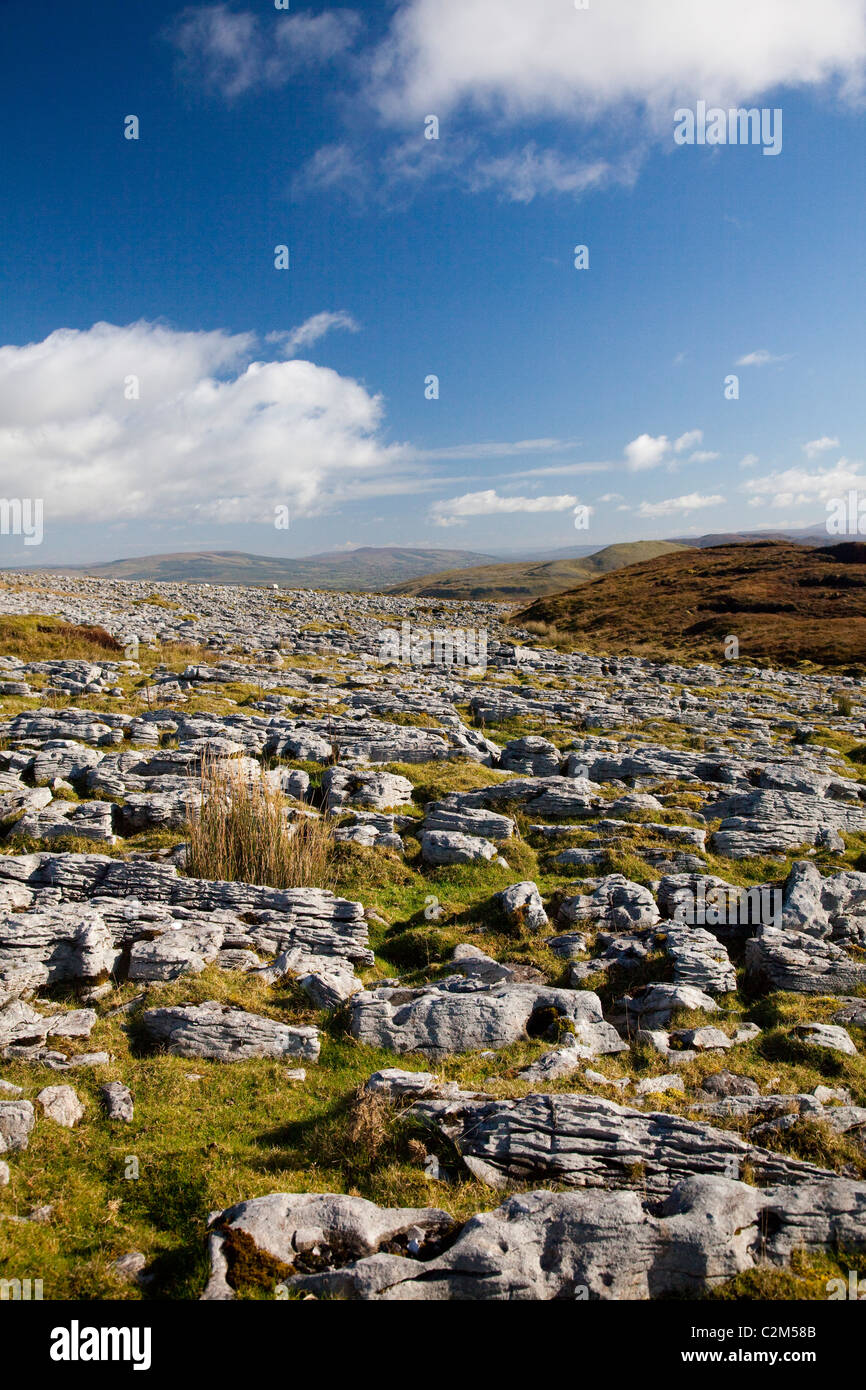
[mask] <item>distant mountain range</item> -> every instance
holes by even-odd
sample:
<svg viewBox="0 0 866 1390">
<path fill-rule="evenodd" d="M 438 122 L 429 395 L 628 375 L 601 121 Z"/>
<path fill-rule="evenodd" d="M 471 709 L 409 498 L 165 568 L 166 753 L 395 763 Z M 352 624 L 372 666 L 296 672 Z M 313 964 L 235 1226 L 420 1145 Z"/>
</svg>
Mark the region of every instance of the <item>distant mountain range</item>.
<svg viewBox="0 0 866 1390">
<path fill-rule="evenodd" d="M 47 564 L 10 567 L 85 574 L 101 578 L 152 582 L 188 582 L 222 585 L 278 585 L 285 588 L 380 592 L 391 589 L 426 597 L 496 599 L 519 602 L 569 587 L 601 573 L 682 547 L 700 548 L 769 539 L 802 545 L 822 546 L 833 543 L 823 527 L 809 527 L 798 531 L 722 533 L 657 541 L 630 542 L 603 547 L 587 545 L 495 555 L 466 550 L 390 546 L 331 551 L 295 559 L 233 551 L 196 551 L 161 554 L 85 564 Z M 464 573 L 486 567 L 484 581 Z M 421 589 L 412 582 L 426 577 L 430 582 Z"/>
<path fill-rule="evenodd" d="M 743 532 L 709 533 L 698 538 L 690 537 L 677 538 L 684 544 L 698 548 L 706 548 L 715 546 L 764 541 L 774 541 L 818 547 L 826 546 L 838 543 L 840 537 L 829 535 L 824 524 L 789 530 L 770 530 Z"/>
<path fill-rule="evenodd" d="M 519 603 L 572 588 L 611 571 L 686 548 L 681 544 L 664 541 L 647 541 L 613 545 L 581 558 L 556 559 L 545 562 L 504 563 L 455 569 L 407 580 L 393 588 L 390 592 L 426 599 L 497 601 Z"/>
<path fill-rule="evenodd" d="M 98 578 L 152 582 L 177 582 L 186 581 L 219 585 L 279 585 L 286 588 L 302 588 L 350 591 L 382 591 L 404 580 L 450 567 L 469 568 L 490 563 L 494 557 L 469 551 L 388 547 L 382 548 L 364 547 L 346 551 L 328 552 L 298 559 L 254 555 L 241 552 L 186 552 L 132 558 L 97 564 L 44 566 L 52 572 L 84 574 Z"/>
</svg>

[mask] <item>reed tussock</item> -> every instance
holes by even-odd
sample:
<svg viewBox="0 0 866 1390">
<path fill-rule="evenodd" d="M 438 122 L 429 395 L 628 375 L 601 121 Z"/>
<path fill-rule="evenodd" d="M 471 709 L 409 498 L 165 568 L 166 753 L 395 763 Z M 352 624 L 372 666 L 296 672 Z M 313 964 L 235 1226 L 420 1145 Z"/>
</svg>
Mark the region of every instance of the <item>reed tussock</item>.
<svg viewBox="0 0 866 1390">
<path fill-rule="evenodd" d="M 259 884 L 277 888 L 325 886 L 335 844 L 328 820 L 304 816 L 288 822 L 284 796 L 262 778 L 249 778 L 229 762 L 203 759 L 200 775 L 201 806 L 190 806 L 186 830 L 187 850 L 186 873 L 192 877 Z"/>
</svg>

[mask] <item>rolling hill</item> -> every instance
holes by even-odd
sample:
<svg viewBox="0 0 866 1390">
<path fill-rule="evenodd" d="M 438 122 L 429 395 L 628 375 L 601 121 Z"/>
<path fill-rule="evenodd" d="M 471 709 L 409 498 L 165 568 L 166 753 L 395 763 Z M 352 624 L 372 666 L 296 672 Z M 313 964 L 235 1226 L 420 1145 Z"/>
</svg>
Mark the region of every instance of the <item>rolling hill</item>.
<svg viewBox="0 0 866 1390">
<path fill-rule="evenodd" d="M 613 570 L 685 548 L 682 544 L 663 541 L 648 541 L 613 545 L 581 558 L 537 562 L 501 563 L 457 568 L 409 580 L 392 588 L 390 592 L 420 598 L 511 602 L 518 603 L 571 588 Z"/>
<path fill-rule="evenodd" d="M 866 544 L 850 542 L 819 548 L 771 541 L 674 552 L 606 575 L 573 590 L 540 598 L 514 616 L 513 621 L 548 639 L 575 648 L 658 658 L 723 661 L 726 637 L 737 636 L 741 661 L 790 665 L 806 661 L 828 666 L 866 664 Z"/>
<path fill-rule="evenodd" d="M 52 571 L 80 573 L 97 578 L 172 582 L 187 581 L 220 585 L 249 585 L 278 584 L 282 587 L 340 590 L 381 591 L 398 582 L 439 570 L 448 565 L 465 567 L 488 564 L 493 557 L 469 551 L 390 547 L 365 547 L 347 551 L 328 552 L 298 559 L 254 555 L 243 552 L 185 552 L 138 557 L 88 565 L 45 566 Z"/>
</svg>

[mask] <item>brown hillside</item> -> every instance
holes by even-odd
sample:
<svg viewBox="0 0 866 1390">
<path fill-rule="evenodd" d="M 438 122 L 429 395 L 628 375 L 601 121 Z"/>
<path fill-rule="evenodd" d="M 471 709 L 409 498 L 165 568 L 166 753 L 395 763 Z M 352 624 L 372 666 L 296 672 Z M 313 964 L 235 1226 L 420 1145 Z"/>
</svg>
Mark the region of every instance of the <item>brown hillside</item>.
<svg viewBox="0 0 866 1390">
<path fill-rule="evenodd" d="M 408 580 L 390 589 L 391 593 L 427 599 L 442 599 L 472 601 L 500 601 L 514 604 L 527 603 L 537 597 L 569 590 L 605 573 L 684 548 L 680 543 L 665 541 L 647 541 L 613 545 L 581 558 L 505 563 L 449 570 Z"/>
<path fill-rule="evenodd" d="M 675 659 L 723 660 L 725 639 L 731 634 L 740 639 L 740 660 L 787 665 L 808 661 L 829 666 L 866 663 L 866 544 L 850 542 L 824 548 L 809 548 L 784 542 L 759 542 L 677 552 L 617 571 L 570 591 L 539 599 L 515 615 L 513 621 L 541 635 L 575 648 Z"/>
</svg>

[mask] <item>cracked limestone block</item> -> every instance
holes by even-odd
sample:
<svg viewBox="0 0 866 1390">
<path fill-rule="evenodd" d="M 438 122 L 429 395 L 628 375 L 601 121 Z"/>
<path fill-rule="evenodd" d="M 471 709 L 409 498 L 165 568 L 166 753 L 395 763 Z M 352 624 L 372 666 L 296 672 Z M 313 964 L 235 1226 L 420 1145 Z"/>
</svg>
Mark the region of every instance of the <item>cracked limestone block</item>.
<svg viewBox="0 0 866 1390">
<path fill-rule="evenodd" d="M 42 913 L 0 913 L 0 1004 L 32 993 L 41 986 L 68 983 L 84 985 L 105 979 L 115 968 L 119 952 L 102 917 L 95 911 L 74 904 L 55 908 Z"/>
<path fill-rule="evenodd" d="M 584 1062 L 605 1055 L 628 1051 L 629 1047 L 609 1024 L 578 1023 L 574 1025 L 574 1033 L 567 1043 L 543 1055 L 528 1067 L 518 1073 L 519 1080 L 540 1084 L 572 1074 L 581 1069 Z"/>
<path fill-rule="evenodd" d="M 225 934 L 225 927 L 218 923 L 185 928 L 181 922 L 149 939 L 136 941 L 129 952 L 128 979 L 132 981 L 171 981 L 185 974 L 200 973 L 207 965 L 217 961 Z"/>
<path fill-rule="evenodd" d="M 67 1085 L 58 1085 L 44 1088 L 37 1094 L 36 1101 L 41 1107 L 45 1116 L 65 1128 L 73 1128 L 84 1116 L 85 1108 L 73 1088 Z"/>
<path fill-rule="evenodd" d="M 305 761 L 329 764 L 333 756 L 333 746 L 329 740 L 311 731 L 303 730 L 284 730 L 275 729 L 268 737 L 265 746 L 265 752 L 270 755 L 300 761 Z"/>
<path fill-rule="evenodd" d="M 273 1194 L 245 1201 L 216 1214 L 210 1224 L 211 1278 L 202 1297 L 208 1301 L 232 1298 L 231 1275 L 234 1255 L 253 1248 L 283 1265 L 288 1275 L 364 1258 L 384 1248 L 391 1252 L 402 1250 L 416 1254 L 433 1253 L 456 1226 L 453 1217 L 439 1209 L 383 1209 L 363 1198 L 338 1194 Z"/>
<path fill-rule="evenodd" d="M 839 832 L 857 833 L 866 829 L 866 806 L 852 805 L 829 798 L 798 793 L 758 789 L 731 797 L 703 809 L 709 818 L 722 817 L 720 829 L 712 836 L 710 846 L 716 854 L 732 858 L 741 858 L 774 853 L 787 853 L 804 845 L 828 845 L 834 848 L 845 847 Z"/>
<path fill-rule="evenodd" d="M 665 948 L 674 965 L 674 979 L 676 983 L 695 986 L 711 994 L 724 994 L 736 990 L 736 973 L 725 946 L 708 931 L 699 927 L 670 928 L 666 933 Z"/>
<path fill-rule="evenodd" d="M 842 1026 L 820 1023 L 804 1023 L 796 1025 L 792 1028 L 792 1035 L 807 1046 L 826 1049 L 850 1056 L 857 1056 L 857 1047 L 847 1030 Z"/>
<path fill-rule="evenodd" d="M 497 901 L 505 917 L 512 926 L 536 932 L 545 931 L 550 925 L 537 885 L 531 881 L 523 881 L 510 886 L 498 895 Z"/>
<path fill-rule="evenodd" d="M 324 968 L 298 976 L 298 984 L 316 1008 L 328 1010 L 334 1010 L 340 1007 L 362 988 L 361 981 L 349 970 L 340 970 L 335 963 L 330 963 Z"/>
<path fill-rule="evenodd" d="M 89 770 L 97 766 L 106 754 L 80 743 L 63 739 L 49 739 L 41 741 L 41 746 L 33 759 L 30 774 L 36 786 L 44 786 L 59 778 L 75 784 L 79 779 L 85 778 Z"/>
<path fill-rule="evenodd" d="M 497 857 L 497 847 L 492 843 L 485 839 L 450 831 L 421 831 L 420 839 L 423 862 L 436 866 L 491 860 Z"/>
<path fill-rule="evenodd" d="M 428 803 L 425 809 L 425 815 L 421 830 L 422 834 L 442 832 L 463 834 L 501 843 L 512 839 L 516 830 L 515 822 L 507 816 L 479 807 L 461 805 L 457 798 L 447 798 L 441 801 Z"/>
<path fill-rule="evenodd" d="M 489 984 L 514 978 L 514 970 L 506 964 L 497 961 L 476 947 L 464 942 L 455 947 L 452 957 L 452 961 L 456 969 L 464 976 Z"/>
<path fill-rule="evenodd" d="M 412 805 L 412 784 L 406 777 L 375 770 L 358 771 L 341 766 L 326 769 L 322 779 L 322 785 L 326 798 L 326 808 L 332 811 L 347 805 L 379 811 Z"/>
<path fill-rule="evenodd" d="M 571 1024 L 579 1035 L 579 1025 L 591 1025 L 595 1038 L 607 1037 L 611 1050 L 619 1050 L 622 1044 L 617 1032 L 603 1021 L 599 997 L 588 991 L 563 990 L 540 985 L 503 982 L 489 985 L 471 980 L 457 979 L 415 990 L 388 987 L 356 994 L 350 1002 L 350 1023 L 352 1036 L 365 1043 L 402 1052 L 418 1051 L 433 1054 L 466 1052 L 475 1048 L 502 1048 L 527 1036 L 541 1037 L 558 1023 Z"/>
<path fill-rule="evenodd" d="M 16 787 L 10 787 L 0 790 L 0 834 L 6 828 L 6 834 L 19 834 L 18 821 L 23 815 L 37 815 L 52 802 L 53 798 L 50 788 L 46 786 L 29 787 L 20 782 Z M 14 821 L 13 826 L 7 826 L 8 821 Z"/>
<path fill-rule="evenodd" d="M 118 828 L 125 837 L 151 829 L 172 829 L 181 830 L 185 828 L 191 815 L 201 806 L 202 798 L 200 792 L 191 786 L 180 790 L 127 793 L 123 806 L 117 809 Z"/>
<path fill-rule="evenodd" d="M 127 1086 L 119 1081 L 111 1081 L 100 1086 L 100 1093 L 108 1119 L 131 1122 L 134 1115 L 133 1097 Z"/>
<path fill-rule="evenodd" d="M 614 1017 L 620 1019 L 632 1030 L 639 1029 L 652 1031 L 664 1027 L 670 1020 L 672 1013 L 678 1009 L 700 1010 L 711 1013 L 718 1012 L 719 1006 L 709 995 L 696 986 L 663 982 L 659 982 L 642 987 L 614 1002 Z"/>
<path fill-rule="evenodd" d="M 17 834 L 47 841 L 67 836 L 86 839 L 105 845 L 117 844 L 117 837 L 113 831 L 113 804 L 108 802 L 90 801 L 75 803 L 63 801 L 52 801 L 40 810 L 26 812 L 14 825 Z"/>
<path fill-rule="evenodd" d="M 228 1062 L 242 1061 L 258 1057 L 295 1057 L 310 1061 L 317 1060 L 320 1049 L 318 1029 L 307 1026 L 291 1026 L 213 1001 L 197 1005 L 186 1005 L 148 1010 L 141 1016 L 144 1033 L 151 1045 L 163 1048 L 172 1055 Z"/>
<path fill-rule="evenodd" d="M 866 983 L 866 964 L 850 955 L 839 946 L 801 931 L 784 931 L 763 925 L 757 935 L 746 942 L 745 959 L 747 984 L 754 989 L 767 989 L 809 994 L 847 994 Z"/>
<path fill-rule="evenodd" d="M 832 1181 L 835 1175 L 816 1166 L 756 1147 L 734 1132 L 714 1128 L 702 1122 L 670 1114 L 631 1109 L 595 1096 L 566 1093 L 531 1095 L 519 1100 L 495 1101 L 420 1100 L 409 1113 L 432 1125 L 457 1145 L 470 1172 L 481 1180 L 500 1188 L 510 1181 L 555 1183 L 567 1186 L 613 1188 L 638 1187 L 654 1193 L 669 1192 L 677 1182 L 692 1176 L 736 1176 L 747 1163 L 758 1184 Z"/>
<path fill-rule="evenodd" d="M 557 915 L 557 926 L 562 927 L 576 927 L 598 925 L 622 932 L 655 925 L 659 920 L 659 912 L 653 897 L 648 889 L 627 879 L 621 874 L 611 874 L 601 879 L 590 894 L 579 894 L 564 900 Z"/>
<path fill-rule="evenodd" d="M 558 775 L 564 756 L 550 741 L 539 736 L 531 735 L 509 741 L 503 748 L 499 760 L 499 768 L 503 771 L 509 771 L 532 777 L 545 777 Z"/>
<path fill-rule="evenodd" d="M 33 1104 L 26 1100 L 0 1101 L 0 1153 L 26 1149 L 35 1123 L 35 1114 Z"/>
<path fill-rule="evenodd" d="M 636 1192 L 531 1191 L 510 1197 L 499 1208 L 472 1216 L 463 1224 L 434 1209 L 381 1209 L 361 1198 L 324 1194 L 273 1194 L 240 1203 L 212 1217 L 209 1235 L 210 1275 L 203 1299 L 231 1300 L 243 1278 L 243 1265 L 256 1260 L 281 1270 L 287 1288 L 327 1299 L 366 1301 L 572 1301 L 576 1299 L 630 1301 L 669 1297 L 697 1297 L 750 1270 L 786 1268 L 797 1249 L 813 1254 L 843 1248 L 859 1255 L 866 1247 L 866 1185 L 840 1178 L 758 1189 L 722 1176 L 695 1176 L 679 1181 L 662 1200 Z"/>
</svg>

